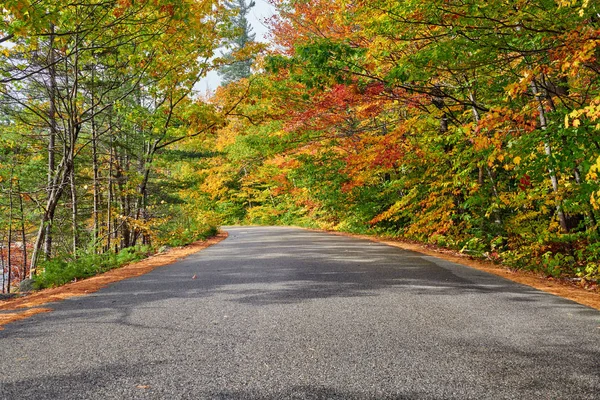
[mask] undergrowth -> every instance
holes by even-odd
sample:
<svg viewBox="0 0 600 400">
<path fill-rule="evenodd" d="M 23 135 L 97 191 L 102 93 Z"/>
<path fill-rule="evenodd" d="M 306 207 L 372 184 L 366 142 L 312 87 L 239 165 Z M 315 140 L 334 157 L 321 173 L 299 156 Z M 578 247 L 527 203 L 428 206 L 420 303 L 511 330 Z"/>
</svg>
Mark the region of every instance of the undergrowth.
<svg viewBox="0 0 600 400">
<path fill-rule="evenodd" d="M 147 246 L 134 247 L 126 248 L 117 253 L 112 252 L 101 254 L 84 254 L 74 259 L 54 258 L 40 263 L 39 273 L 34 278 L 33 286 L 35 290 L 63 285 L 74 280 L 86 278 L 100 274 L 119 267 L 131 262 L 140 260 L 152 254 L 151 248 Z"/>
<path fill-rule="evenodd" d="M 33 289 L 38 290 L 63 285 L 72 281 L 91 277 L 145 258 L 156 252 L 154 247 L 148 246 L 137 246 L 123 249 L 118 252 L 109 252 L 101 254 L 89 253 L 80 254 L 76 257 L 56 257 L 40 263 L 37 274 L 33 279 Z M 193 226 L 178 230 L 167 237 L 161 238 L 157 241 L 157 245 L 182 246 L 200 240 L 204 240 L 217 234 L 218 230 L 217 226 Z"/>
</svg>

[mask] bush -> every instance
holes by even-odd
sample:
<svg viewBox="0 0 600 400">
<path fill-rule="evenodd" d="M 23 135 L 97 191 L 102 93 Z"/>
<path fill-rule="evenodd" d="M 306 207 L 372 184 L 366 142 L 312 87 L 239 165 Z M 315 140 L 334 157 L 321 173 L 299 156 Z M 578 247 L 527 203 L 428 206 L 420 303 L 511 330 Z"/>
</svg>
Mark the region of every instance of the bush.
<svg viewBox="0 0 600 400">
<path fill-rule="evenodd" d="M 181 246 L 200 240 L 204 240 L 217 234 L 218 230 L 218 226 L 222 220 L 215 213 L 209 212 L 201 214 L 195 214 L 179 208 L 172 210 L 171 215 L 163 220 L 153 228 L 156 235 L 156 244 L 159 246 L 167 245 L 172 247 Z"/>
<path fill-rule="evenodd" d="M 214 225 L 208 225 L 192 223 L 186 226 L 176 225 L 172 225 L 171 231 L 168 231 L 158 237 L 160 245 L 165 245 L 173 247 L 182 246 L 200 240 L 204 240 L 217 234 L 218 228 Z"/>
<path fill-rule="evenodd" d="M 121 266 L 125 264 L 145 258 L 149 255 L 150 250 L 146 245 L 141 247 L 127 248 L 122 250 L 118 253 L 113 252 L 101 254 L 84 254 L 75 259 L 71 260 L 57 257 L 47 261 L 42 262 L 39 267 L 40 272 L 34 277 L 33 288 L 37 290 L 62 285 L 77 279 L 81 279 L 93 276 Z"/>
<path fill-rule="evenodd" d="M 568 276 L 572 275 L 571 272 L 575 263 L 574 257 L 560 253 L 545 252 L 541 258 L 542 262 L 540 268 L 544 273 L 555 278 L 557 278 L 563 275 Z"/>
<path fill-rule="evenodd" d="M 74 280 L 88 278 L 119 267 L 131 262 L 143 259 L 153 253 L 152 249 L 148 246 L 137 246 L 123 249 L 117 253 L 111 252 L 102 254 L 88 253 L 80 254 L 77 258 L 59 257 L 40 263 L 39 272 L 34 278 L 32 287 L 36 290 L 63 285 Z M 179 246 L 184 245 L 216 235 L 218 231 L 216 225 L 189 219 L 186 224 L 179 219 L 174 219 L 162 226 L 163 232 L 159 231 L 158 239 L 158 245 Z"/>
</svg>

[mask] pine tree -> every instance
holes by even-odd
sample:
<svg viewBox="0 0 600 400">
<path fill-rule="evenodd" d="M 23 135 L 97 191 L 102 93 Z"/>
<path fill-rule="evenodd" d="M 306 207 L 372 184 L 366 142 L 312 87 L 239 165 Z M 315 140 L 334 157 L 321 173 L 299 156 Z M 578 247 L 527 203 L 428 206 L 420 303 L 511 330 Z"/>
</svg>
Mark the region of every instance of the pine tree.
<svg viewBox="0 0 600 400">
<path fill-rule="evenodd" d="M 253 57 L 248 57 L 240 59 L 239 55 L 250 43 L 254 42 L 256 34 L 252 32 L 252 28 L 247 19 L 247 16 L 251 8 L 255 6 L 255 2 L 251 1 L 248 3 L 244 0 L 225 1 L 226 8 L 233 11 L 230 21 L 236 35 L 227 42 L 228 52 L 222 54 L 227 63 L 222 66 L 218 72 L 222 79 L 222 84 L 225 85 L 243 78 L 250 76 Z"/>
</svg>

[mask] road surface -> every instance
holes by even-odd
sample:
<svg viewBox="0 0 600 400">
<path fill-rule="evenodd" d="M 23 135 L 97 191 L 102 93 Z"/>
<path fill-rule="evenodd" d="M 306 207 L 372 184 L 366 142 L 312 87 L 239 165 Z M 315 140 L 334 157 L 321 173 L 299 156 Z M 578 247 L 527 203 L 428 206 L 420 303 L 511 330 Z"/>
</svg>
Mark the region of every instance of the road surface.
<svg viewBox="0 0 600 400">
<path fill-rule="evenodd" d="M 417 399 L 600 399 L 600 312 L 473 269 L 369 241 L 283 227 L 232 227 L 226 240 L 173 265 L 163 267 L 143 276 L 117 283 L 94 294 L 50 305 L 56 311 L 8 325 L 0 334 L 0 399 Z"/>
</svg>

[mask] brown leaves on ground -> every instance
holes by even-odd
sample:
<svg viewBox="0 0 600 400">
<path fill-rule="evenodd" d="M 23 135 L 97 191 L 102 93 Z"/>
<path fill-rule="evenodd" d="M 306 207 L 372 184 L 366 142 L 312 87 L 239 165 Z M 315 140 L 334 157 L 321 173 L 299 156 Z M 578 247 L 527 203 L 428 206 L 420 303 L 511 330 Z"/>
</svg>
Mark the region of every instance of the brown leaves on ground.
<svg viewBox="0 0 600 400">
<path fill-rule="evenodd" d="M 8 311 L 29 308 L 29 310 L 12 313 L 0 313 L 0 330 L 5 324 L 27 318 L 38 313 L 52 311 L 48 308 L 31 308 L 72 297 L 80 296 L 95 292 L 115 282 L 145 274 L 159 267 L 173 263 L 183 258 L 224 240 L 227 236 L 227 232 L 221 232 L 217 235 L 205 241 L 199 241 L 183 247 L 173 248 L 164 253 L 158 254 L 150 257 L 84 280 L 69 283 L 59 287 L 42 290 L 22 297 L 0 301 L 0 311 Z"/>
<path fill-rule="evenodd" d="M 141 385 L 136 385 L 136 388 L 139 389 L 148 389 L 152 386 L 148 385 L 144 385 L 140 384 Z"/>
<path fill-rule="evenodd" d="M 20 320 L 25 319 L 33 315 L 52 311 L 52 308 L 33 308 L 24 311 L 9 313 L 0 314 L 0 330 L 2 330 L 4 325 L 8 323 L 13 322 Z"/>
</svg>

